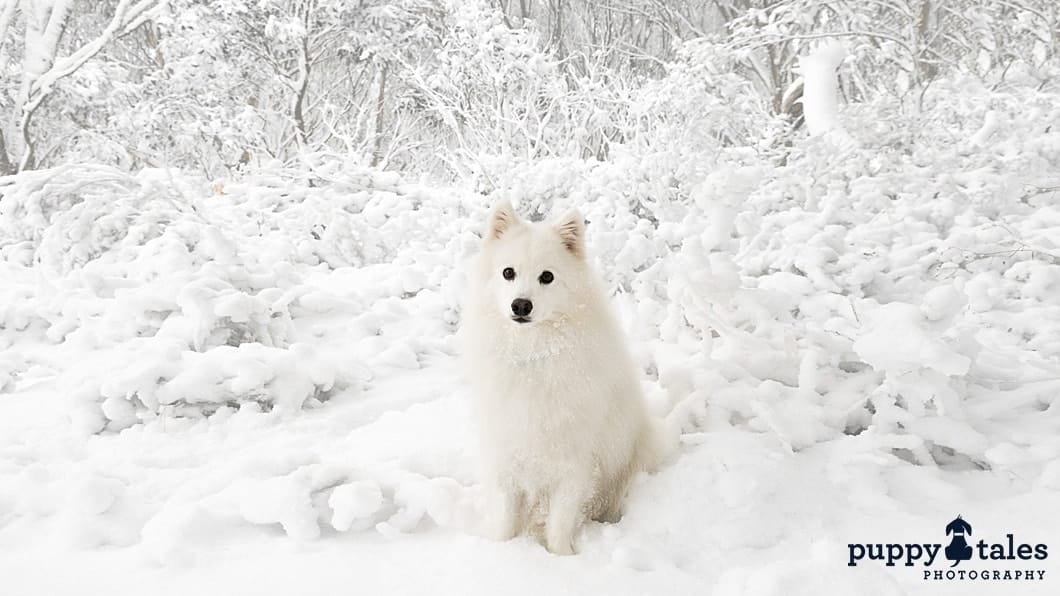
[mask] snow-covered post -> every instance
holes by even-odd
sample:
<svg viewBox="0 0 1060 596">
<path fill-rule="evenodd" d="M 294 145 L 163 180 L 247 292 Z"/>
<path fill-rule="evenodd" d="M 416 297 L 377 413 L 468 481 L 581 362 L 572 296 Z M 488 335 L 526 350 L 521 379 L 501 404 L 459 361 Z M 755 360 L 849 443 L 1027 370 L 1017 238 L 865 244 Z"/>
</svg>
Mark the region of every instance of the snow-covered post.
<svg viewBox="0 0 1060 596">
<path fill-rule="evenodd" d="M 837 41 L 831 41 L 822 45 L 807 55 L 800 58 L 800 67 L 804 81 L 802 101 L 805 121 L 810 134 L 817 135 L 839 127 L 837 122 L 838 104 L 838 86 L 837 69 L 847 55 L 845 48 Z"/>
</svg>

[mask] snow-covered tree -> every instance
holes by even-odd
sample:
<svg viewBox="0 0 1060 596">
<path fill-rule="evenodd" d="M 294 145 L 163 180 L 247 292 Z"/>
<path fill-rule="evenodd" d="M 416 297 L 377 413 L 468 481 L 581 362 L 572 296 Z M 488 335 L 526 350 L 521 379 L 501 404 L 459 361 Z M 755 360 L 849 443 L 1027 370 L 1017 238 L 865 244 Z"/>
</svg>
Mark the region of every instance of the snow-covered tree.
<svg viewBox="0 0 1060 596">
<path fill-rule="evenodd" d="M 794 68 L 799 55 L 808 52 L 814 43 L 827 39 L 844 41 L 855 57 L 846 88 L 862 99 L 882 92 L 902 95 L 920 90 L 943 73 L 970 69 L 998 80 L 1017 62 L 1037 71 L 1039 80 L 1047 79 L 1051 70 L 1042 68 L 1054 57 L 1059 19 L 1056 4 L 1048 0 L 1018 0 L 1010 3 L 991 0 L 847 0 L 823 3 L 813 0 L 732 0 L 727 14 L 734 16 L 728 23 L 732 44 L 746 54 L 742 64 L 749 77 L 771 98 L 778 113 L 786 108 L 785 95 L 800 83 Z"/>
<path fill-rule="evenodd" d="M 0 168 L 8 172 L 31 169 L 37 164 L 38 140 L 33 129 L 35 118 L 44 103 L 51 97 L 59 82 L 75 73 L 116 39 L 129 34 L 160 13 L 166 4 L 166 0 L 119 0 L 107 6 L 108 16 L 102 27 L 67 48 L 61 43 L 70 23 L 73 0 L 7 0 L 0 12 L 0 39 L 6 41 L 13 24 L 21 26 L 21 84 L 13 97 L 7 115 L 7 132 L 17 132 L 17 141 L 12 142 L 0 135 Z"/>
</svg>

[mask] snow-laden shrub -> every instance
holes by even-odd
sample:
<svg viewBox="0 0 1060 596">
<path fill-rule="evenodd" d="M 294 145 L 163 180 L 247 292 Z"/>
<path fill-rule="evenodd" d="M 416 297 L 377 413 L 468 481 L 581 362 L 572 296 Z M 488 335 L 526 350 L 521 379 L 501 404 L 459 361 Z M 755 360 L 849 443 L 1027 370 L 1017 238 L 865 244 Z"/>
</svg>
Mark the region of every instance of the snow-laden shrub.
<svg viewBox="0 0 1060 596">
<path fill-rule="evenodd" d="M 827 138 L 811 138 L 797 144 L 786 165 L 761 171 L 762 180 L 733 221 L 739 244 L 735 257 L 747 285 L 788 295 L 795 352 L 802 354 L 798 388 L 803 389 L 807 357 L 812 358 L 813 391 L 822 391 L 824 422 L 855 433 L 870 427 L 873 432 L 907 436 L 900 449 L 919 462 L 956 460 L 981 466 L 1002 463 L 991 450 L 1010 440 L 1016 419 L 1027 425 L 1048 402 L 1045 390 L 1006 404 L 1013 416 L 999 418 L 982 404 L 1010 399 L 996 390 L 1011 382 L 1019 361 L 1059 373 L 1047 363 L 1060 353 L 1060 343 L 1014 333 L 1005 295 L 1017 300 L 1021 320 L 1046 320 L 1057 315 L 1059 305 L 1037 289 L 1029 300 L 1016 281 L 1034 274 L 1040 287 L 1049 287 L 1058 272 L 1056 210 L 1032 185 L 1055 186 L 1041 177 L 1057 168 L 1060 136 L 1045 129 L 1056 120 L 1052 100 L 1024 92 L 992 93 L 965 82 L 956 94 L 954 81 L 928 100 L 928 111 L 910 117 L 879 106 L 858 106 L 843 125 L 860 144 L 838 157 Z M 1013 116 L 1030 109 L 1045 118 L 1022 121 Z M 1020 453 L 1032 462 L 1039 457 L 1019 446 Z M 771 313 L 783 326 L 788 313 Z M 983 130 L 991 121 L 1003 120 L 1005 125 Z M 938 143 L 944 135 L 964 142 Z M 788 369 L 800 361 L 788 357 Z"/>
<path fill-rule="evenodd" d="M 949 462 L 975 466 L 1040 466 L 1047 452 L 1030 448 L 1040 438 L 1060 349 L 1060 331 L 1045 322 L 1060 317 L 1055 294 L 1060 280 L 1060 213 L 1050 199 L 1060 155 L 1056 97 L 1014 87 L 996 91 L 955 79 L 938 83 L 914 113 L 890 101 L 848 106 L 839 116 L 852 141 L 838 148 L 829 137 L 807 137 L 763 151 L 705 143 L 680 155 L 675 147 L 633 143 L 614 149 L 606 162 L 568 156 L 525 161 L 501 155 L 481 162 L 492 172 L 489 197 L 437 190 L 325 156 L 309 156 L 300 169 L 271 168 L 213 186 L 190 178 L 147 170 L 136 177 L 102 170 L 103 184 L 73 170 L 45 172 L 5 180 L 0 222 L 8 286 L 0 286 L 0 342 L 18 348 L 22 359 L 4 363 L 7 387 L 33 366 L 55 370 L 79 405 L 84 428 L 121 427 L 140 419 L 174 412 L 190 415 L 251 403 L 289 409 L 315 404 L 372 381 L 379 371 L 418 368 L 424 355 L 448 351 L 464 289 L 459 261 L 474 250 L 489 201 L 503 195 L 534 219 L 574 206 L 584 211 L 594 255 L 632 338 L 653 407 L 687 430 L 749 429 L 774 435 L 793 450 L 842 434 L 870 434 L 885 448 L 917 462 Z"/>
<path fill-rule="evenodd" d="M 650 147 L 659 152 L 667 149 L 698 154 L 707 151 L 717 155 L 725 147 L 767 147 L 784 132 L 783 121 L 775 117 L 767 100 L 762 97 L 748 80 L 736 74 L 736 65 L 739 57 L 728 45 L 707 39 L 695 39 L 678 45 L 676 59 L 667 67 L 665 76 L 660 79 L 648 81 L 631 97 L 631 120 L 637 123 L 637 128 L 630 135 L 633 144 Z"/>
<path fill-rule="evenodd" d="M 523 93 L 531 96 L 514 100 L 482 93 L 451 94 L 443 103 L 454 122 L 466 129 L 451 160 L 482 192 L 512 188 L 513 180 L 549 170 L 555 162 L 583 168 L 591 166 L 629 168 L 642 177 L 628 193 L 670 193 L 671 186 L 696 184 L 720 158 L 742 160 L 741 153 L 760 161 L 764 154 L 777 155 L 789 128 L 784 119 L 776 117 L 750 84 L 732 72 L 735 55 L 723 45 L 702 38 L 679 44 L 676 60 L 666 66 L 665 77 L 632 82 L 597 77 L 591 69 L 584 77 L 565 78 L 561 67 L 546 54 L 534 55 L 491 77 L 491 68 L 482 67 L 474 76 L 485 79 L 478 84 L 494 92 Z M 481 111 L 473 114 L 458 105 L 471 100 Z M 544 117 L 525 107 L 530 105 L 548 106 Z M 552 188 L 563 188 L 562 181 L 551 181 Z M 497 85 L 493 79 L 504 79 L 504 85 Z"/>
<path fill-rule="evenodd" d="M 1049 199 L 1060 159 L 1055 98 L 1016 88 L 996 92 L 962 79 L 943 83 L 925 98 L 923 111 L 909 114 L 890 101 L 848 107 L 840 116 L 855 143 L 839 148 L 826 136 L 796 140 L 782 161 L 765 152 L 705 149 L 675 158 L 667 147 L 646 156 L 639 147 L 615 152 L 607 163 L 560 158 L 511 167 L 496 179 L 499 194 L 513 198 L 529 213 L 539 215 L 577 205 L 585 214 L 597 264 L 613 290 L 652 384 L 652 400 L 677 404 L 673 420 L 687 429 L 741 427 L 772 433 L 795 450 L 843 433 L 875 433 L 882 447 L 919 462 L 949 462 L 976 466 L 1041 465 L 1043 454 L 1030 449 L 1039 435 L 1016 428 L 1041 428 L 1036 421 L 1051 402 L 1048 385 L 1014 390 L 1023 365 L 1056 377 L 1060 346 L 1055 326 L 1037 324 L 1060 316 L 1060 304 L 1054 297 L 1060 275 L 1058 210 Z"/>
<path fill-rule="evenodd" d="M 0 341 L 27 356 L 0 362 L 0 389 L 14 385 L 20 372 L 41 364 L 54 372 L 73 401 L 71 414 L 84 430 L 115 429 L 158 415 L 196 416 L 246 404 L 291 411 L 356 389 L 381 368 L 419 368 L 419 355 L 442 348 L 439 331 L 452 327 L 458 297 L 438 292 L 454 265 L 444 249 L 461 238 L 458 200 L 433 201 L 426 190 L 393 176 L 325 160 L 315 163 L 311 183 L 305 175 L 274 168 L 223 188 L 184 176 L 147 170 L 133 177 L 110 169 L 72 168 L 36 172 L 7 180 L 0 206 L 5 276 L 15 282 L 1 288 Z M 410 308 L 437 314 L 432 333 L 408 322 Z M 373 266 L 379 263 L 405 263 L 400 275 Z"/>
<path fill-rule="evenodd" d="M 18 176 L 0 177 L 0 233 L 5 242 L 0 247 L 0 256 L 5 260 L 15 260 L 28 265 L 45 232 L 54 219 L 68 213 L 88 196 L 100 197 L 112 193 L 123 194 L 138 185 L 132 177 L 123 172 L 102 166 L 82 165 L 71 165 L 44 172 L 30 171 Z M 86 244 L 91 243 L 97 239 L 87 239 Z M 81 226 L 79 231 L 84 231 L 85 226 Z"/>
</svg>

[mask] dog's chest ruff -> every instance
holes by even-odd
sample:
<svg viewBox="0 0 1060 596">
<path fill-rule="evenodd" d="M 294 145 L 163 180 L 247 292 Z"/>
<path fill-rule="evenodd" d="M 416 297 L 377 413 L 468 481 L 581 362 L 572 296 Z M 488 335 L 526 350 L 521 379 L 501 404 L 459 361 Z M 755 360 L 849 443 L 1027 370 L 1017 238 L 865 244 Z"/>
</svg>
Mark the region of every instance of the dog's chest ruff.
<svg viewBox="0 0 1060 596">
<path fill-rule="evenodd" d="M 553 370 L 567 360 L 578 357 L 577 350 L 585 347 L 584 334 L 590 330 L 566 320 L 542 323 L 540 329 L 526 329 L 501 327 L 494 330 L 489 341 L 490 347 L 487 357 L 497 361 L 499 365 L 512 367 L 513 372 L 528 370 L 532 372 L 536 369 Z M 501 325 L 511 325 L 506 322 Z"/>
</svg>

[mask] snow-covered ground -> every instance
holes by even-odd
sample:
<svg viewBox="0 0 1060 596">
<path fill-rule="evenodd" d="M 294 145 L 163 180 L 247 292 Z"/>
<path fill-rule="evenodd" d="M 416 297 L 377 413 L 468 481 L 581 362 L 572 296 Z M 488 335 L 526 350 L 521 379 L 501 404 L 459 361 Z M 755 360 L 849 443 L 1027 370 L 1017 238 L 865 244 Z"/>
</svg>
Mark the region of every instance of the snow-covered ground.
<svg viewBox="0 0 1060 596">
<path fill-rule="evenodd" d="M 646 175 L 635 157 L 614 156 L 610 162 L 552 161 L 512 169 L 489 197 L 322 159 L 307 172 L 270 167 L 222 185 L 155 169 L 131 175 L 104 167 L 68 166 L 0 181 L 0 594 L 256 594 L 356 592 L 370 594 L 1056 594 L 1060 589 L 1060 551 L 1043 561 L 985 561 L 971 569 L 1046 569 L 1042 582 L 926 581 L 921 567 L 887 567 L 875 560 L 847 566 L 849 543 L 947 543 L 944 526 L 959 513 L 975 527 L 974 538 L 1060 545 L 1060 206 L 1056 193 L 1060 148 L 1056 106 L 1042 105 L 1032 122 L 1010 103 L 983 117 L 998 130 L 896 151 L 860 146 L 828 147 L 824 138 L 804 140 L 784 166 L 740 152 L 671 180 Z M 578 204 L 589 220 L 589 243 L 629 335 L 651 406 L 681 437 L 680 454 L 666 469 L 637 481 L 621 523 L 586 527 L 577 557 L 555 558 L 527 538 L 497 544 L 474 535 L 480 504 L 465 387 L 458 375 L 456 342 L 465 258 L 473 252 L 489 202 L 502 194 L 533 215 Z"/>
<path fill-rule="evenodd" d="M 41 411 L 40 401 L 59 402 L 47 382 L 6 397 L 3 448 L 6 486 L 19 488 L 14 510 L 7 504 L 0 544 L 4 594 L 318 594 L 345 590 L 377 594 L 1051 594 L 1051 583 L 999 589 L 997 584 L 922 582 L 919 569 L 847 568 L 847 541 L 943 541 L 942 526 L 959 502 L 962 515 L 984 528 L 990 520 L 1017 531 L 1021 539 L 1051 541 L 1058 527 L 1054 515 L 1056 491 L 1001 474 L 946 472 L 880 456 L 870 438 L 846 437 L 793 454 L 770 435 L 735 431 L 689 434 L 676 464 L 635 486 L 626 518 L 620 524 L 589 526 L 575 558 L 556 558 L 526 538 L 498 545 L 468 533 L 476 493 L 471 472 L 474 454 L 460 384 L 452 375 L 450 358 L 437 358 L 421 370 L 388 378 L 360 396 L 337 396 L 325 407 L 288 420 L 251 411 L 184 426 L 156 422 L 115 436 L 71 438 L 60 406 Z"/>
</svg>

